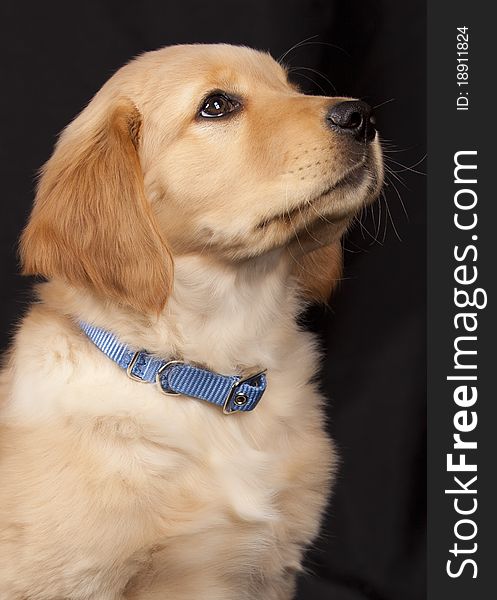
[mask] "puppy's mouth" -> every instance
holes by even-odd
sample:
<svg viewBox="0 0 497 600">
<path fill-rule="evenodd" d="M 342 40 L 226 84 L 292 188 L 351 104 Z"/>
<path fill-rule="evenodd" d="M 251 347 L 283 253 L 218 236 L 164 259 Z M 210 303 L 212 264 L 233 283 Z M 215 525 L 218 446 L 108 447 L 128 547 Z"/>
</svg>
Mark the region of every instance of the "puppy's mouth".
<svg viewBox="0 0 497 600">
<path fill-rule="evenodd" d="M 348 191 L 352 191 L 360 186 L 367 175 L 367 170 L 365 166 L 365 159 L 352 168 L 341 178 L 323 190 L 319 191 L 316 195 L 306 200 L 295 207 L 261 220 L 256 227 L 256 229 L 264 229 L 273 224 L 279 224 L 291 226 L 296 222 L 305 218 L 306 214 L 310 213 L 316 218 L 322 218 L 326 215 L 321 215 L 317 208 L 321 201 L 331 194 L 339 191 L 342 195 Z M 337 217 L 341 219 L 346 216 L 346 212 L 342 209 Z"/>
</svg>

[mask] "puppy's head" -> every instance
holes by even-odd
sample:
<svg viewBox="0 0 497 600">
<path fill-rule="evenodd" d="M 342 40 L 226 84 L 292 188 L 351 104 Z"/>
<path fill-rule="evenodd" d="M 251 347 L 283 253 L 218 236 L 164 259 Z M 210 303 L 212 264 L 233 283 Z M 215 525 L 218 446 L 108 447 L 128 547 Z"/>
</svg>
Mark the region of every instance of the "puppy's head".
<svg viewBox="0 0 497 600">
<path fill-rule="evenodd" d="M 143 55 L 118 71 L 63 133 L 53 155 L 43 170 L 33 213 L 20 242 L 24 272 L 64 278 L 74 285 L 89 287 L 102 296 L 142 311 L 160 311 L 172 286 L 173 256 L 202 252 L 230 262 L 250 260 L 279 248 L 300 259 L 297 275 L 308 295 L 325 297 L 338 273 L 340 261 L 339 239 L 356 211 L 378 194 L 382 179 L 381 152 L 367 105 L 342 99 L 302 95 L 288 80 L 286 70 L 266 54 L 245 48 L 222 45 L 174 46 Z"/>
</svg>

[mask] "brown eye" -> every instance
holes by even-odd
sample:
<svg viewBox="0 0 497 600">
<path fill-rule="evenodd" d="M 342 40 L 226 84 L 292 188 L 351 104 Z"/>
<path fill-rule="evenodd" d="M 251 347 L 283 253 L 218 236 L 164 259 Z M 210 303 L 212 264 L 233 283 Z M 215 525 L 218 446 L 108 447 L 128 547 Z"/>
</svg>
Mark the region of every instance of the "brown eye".
<svg viewBox="0 0 497 600">
<path fill-rule="evenodd" d="M 204 102 L 199 112 L 199 116 L 206 118 L 215 118 L 222 117 L 232 112 L 240 106 L 240 103 L 236 100 L 224 94 L 216 93 L 208 97 Z"/>
</svg>

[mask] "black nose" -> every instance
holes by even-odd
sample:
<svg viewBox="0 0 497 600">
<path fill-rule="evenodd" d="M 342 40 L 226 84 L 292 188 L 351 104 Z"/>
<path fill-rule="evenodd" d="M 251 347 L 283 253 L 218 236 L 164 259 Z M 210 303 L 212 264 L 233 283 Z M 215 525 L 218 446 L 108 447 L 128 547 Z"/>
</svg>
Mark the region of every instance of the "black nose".
<svg viewBox="0 0 497 600">
<path fill-rule="evenodd" d="M 331 128 L 342 133 L 348 134 L 358 141 L 369 142 L 374 139 L 376 132 L 374 118 L 372 115 L 372 110 L 370 106 L 364 102 L 360 101 L 345 101 L 334 105 L 329 110 L 327 116 L 327 121 Z"/>
</svg>

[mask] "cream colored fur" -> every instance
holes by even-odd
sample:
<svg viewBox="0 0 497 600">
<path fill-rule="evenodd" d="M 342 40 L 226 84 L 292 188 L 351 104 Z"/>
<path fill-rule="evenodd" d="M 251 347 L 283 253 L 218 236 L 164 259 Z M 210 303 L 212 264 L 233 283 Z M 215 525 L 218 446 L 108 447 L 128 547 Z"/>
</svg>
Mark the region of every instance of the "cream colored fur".
<svg viewBox="0 0 497 600">
<path fill-rule="evenodd" d="M 20 325 L 1 379 L 0 424 L 0 600 L 290 600 L 305 549 L 316 537 L 337 461 L 325 428 L 321 397 L 312 381 L 320 362 L 313 338 L 296 324 L 306 288 L 294 263 L 317 250 L 312 238 L 321 234 L 324 246 L 334 248 L 356 209 L 374 196 L 382 176 L 377 143 L 363 183 L 353 193 L 339 191 L 316 204 L 325 223 L 303 207 L 305 227 L 297 241 L 294 226 L 281 219 L 256 231 L 257 222 L 306 201 L 343 171 L 340 145 L 322 125 L 322 107 L 331 100 L 304 97 L 284 82 L 284 71 L 266 55 L 227 46 L 170 48 L 141 57 L 117 73 L 63 135 L 51 163 L 47 165 L 33 216 L 24 239 L 24 260 L 51 280 L 37 288 L 38 298 Z M 74 153 L 97 126 L 116 97 L 130 99 L 143 121 L 136 139 L 145 195 L 153 211 L 146 218 L 158 231 L 153 243 L 174 266 L 169 297 L 159 298 L 156 292 L 139 294 L 131 272 L 105 295 L 106 275 L 124 276 L 110 249 L 99 274 L 93 255 L 83 271 L 66 263 L 72 247 L 63 258 L 52 245 L 64 234 L 43 213 L 55 215 L 74 208 L 55 207 L 61 193 L 50 198 L 51 178 L 75 142 Z M 163 395 L 156 386 L 133 381 L 87 339 L 76 325 L 78 318 L 105 328 L 133 347 L 203 365 L 224 374 L 241 373 L 256 366 L 267 368 L 268 389 L 254 412 L 227 416 L 204 401 Z M 183 107 L 197 101 L 205 89 L 226 87 L 235 75 L 240 93 L 297 104 L 297 117 L 281 116 L 268 133 L 247 104 L 244 131 L 213 128 L 226 125 L 185 121 Z M 299 171 L 295 153 L 271 156 L 263 136 L 273 137 L 274 152 L 296 136 L 302 155 L 315 153 L 308 181 L 288 178 L 288 170 Z M 230 155 L 221 166 L 208 151 L 208 136 L 218 136 L 212 152 L 220 158 L 219 142 Z M 318 154 L 334 157 L 333 166 L 320 171 Z M 79 225 L 63 243 L 92 234 Z M 89 178 L 97 197 L 106 180 Z M 195 178 L 197 158 L 206 155 L 206 163 Z M 311 116 L 301 109 L 305 102 L 315 111 Z M 258 158 L 253 158 L 253 144 L 260 143 Z M 145 259 L 151 264 L 156 254 L 150 250 Z M 137 242 L 133 248 L 138 257 L 143 250 Z M 336 264 L 330 264 L 330 273 L 338 275 Z M 112 239 L 111 223 L 105 230 Z"/>
</svg>

